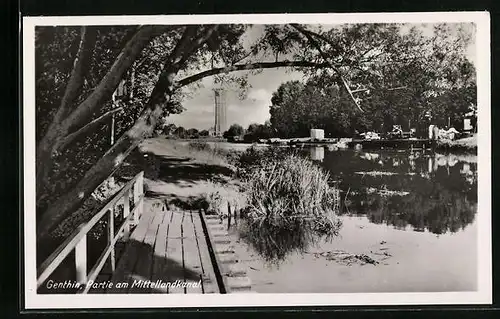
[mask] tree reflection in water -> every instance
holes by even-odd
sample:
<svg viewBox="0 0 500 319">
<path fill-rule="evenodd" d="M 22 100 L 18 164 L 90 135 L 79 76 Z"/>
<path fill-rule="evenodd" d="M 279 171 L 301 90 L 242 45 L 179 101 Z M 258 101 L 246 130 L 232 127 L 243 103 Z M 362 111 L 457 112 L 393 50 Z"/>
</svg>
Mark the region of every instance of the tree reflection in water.
<svg viewBox="0 0 500 319">
<path fill-rule="evenodd" d="M 473 222 L 477 211 L 477 164 L 475 156 L 467 155 L 424 154 L 415 152 L 381 151 L 371 153 L 348 150 L 324 150 L 324 159 L 316 162 L 328 170 L 343 192 L 341 214 L 365 216 L 373 223 L 384 224 L 400 229 L 415 231 L 428 231 L 438 235 L 450 232 L 457 232 Z M 263 224 L 250 225 L 242 220 L 239 231 L 242 240 L 253 247 L 258 254 L 269 263 L 278 264 L 285 260 L 289 254 L 303 252 L 310 247 L 321 243 L 324 239 L 331 240 L 333 237 L 315 231 L 304 223 L 298 223 L 284 227 L 279 227 Z M 312 156 L 310 150 L 304 150 L 304 156 Z M 314 154 L 321 153 L 315 150 Z"/>
<path fill-rule="evenodd" d="M 345 195 L 342 210 L 342 214 L 366 215 L 371 222 L 379 224 L 384 223 L 404 230 L 408 225 L 415 231 L 429 231 L 436 234 L 443 234 L 447 232 L 457 232 L 473 222 L 477 209 L 477 164 L 474 156 L 467 155 L 441 154 L 436 153 L 429 155 L 419 153 L 390 151 L 374 153 L 356 153 L 348 152 L 332 152 L 327 155 L 324 162 L 326 167 L 333 175 L 341 180 L 340 186 Z M 394 195 L 388 196 L 370 190 L 374 188 L 379 190 L 388 189 L 393 191 Z"/>
<path fill-rule="evenodd" d="M 321 230 L 315 229 L 312 224 L 297 220 L 296 222 L 278 226 L 269 224 L 265 222 L 261 224 L 257 223 L 250 223 L 243 219 L 239 229 L 240 238 L 254 249 L 266 262 L 277 266 L 286 259 L 289 254 L 296 253 L 303 253 L 311 247 L 325 241 L 331 241 L 337 234 L 338 229 L 327 232 Z"/>
</svg>

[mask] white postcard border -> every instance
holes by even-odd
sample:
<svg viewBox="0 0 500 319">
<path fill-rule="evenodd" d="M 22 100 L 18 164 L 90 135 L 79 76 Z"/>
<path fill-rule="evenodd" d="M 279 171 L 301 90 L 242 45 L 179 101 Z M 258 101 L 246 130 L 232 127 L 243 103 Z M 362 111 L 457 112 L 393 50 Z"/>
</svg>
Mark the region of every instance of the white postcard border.
<svg viewBox="0 0 500 319">
<path fill-rule="evenodd" d="M 23 93 L 24 209 L 24 268 L 25 291 L 24 300 L 26 309 L 128 308 L 202 307 L 273 306 L 377 305 L 470 304 L 492 304 L 491 209 L 491 138 L 490 109 L 491 105 L 490 92 L 490 17 L 488 12 L 436 12 L 434 13 L 385 13 L 297 14 L 198 15 L 113 16 L 22 17 L 23 63 Z M 476 49 L 477 84 L 478 92 L 478 211 L 476 216 L 478 223 L 478 291 L 472 292 L 415 293 L 276 294 L 172 295 L 151 294 L 145 295 L 42 295 L 36 293 L 35 228 L 35 98 L 34 27 L 40 25 L 121 25 L 144 24 L 202 24 L 225 23 L 264 24 L 279 24 L 292 22 L 307 24 L 323 24 L 392 22 L 411 23 L 454 22 L 473 22 L 477 25 Z"/>
</svg>

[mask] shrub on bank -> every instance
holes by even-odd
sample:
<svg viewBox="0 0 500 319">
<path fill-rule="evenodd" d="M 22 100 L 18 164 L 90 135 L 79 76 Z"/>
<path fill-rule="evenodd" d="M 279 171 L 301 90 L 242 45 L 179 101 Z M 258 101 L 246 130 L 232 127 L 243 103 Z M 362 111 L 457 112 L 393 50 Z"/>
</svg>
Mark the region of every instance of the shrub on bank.
<svg viewBox="0 0 500 319">
<path fill-rule="evenodd" d="M 263 167 L 270 165 L 275 162 L 284 160 L 287 156 L 293 154 L 297 154 L 289 148 L 273 147 L 268 147 L 260 148 L 253 146 L 244 151 L 244 152 L 238 155 L 235 165 L 237 167 L 238 177 L 245 179 L 254 171 Z"/>
<path fill-rule="evenodd" d="M 300 224 L 322 234 L 336 234 L 340 227 L 340 222 L 336 217 L 340 199 L 338 190 L 329 184 L 329 174 L 310 160 L 290 153 L 282 158 L 267 158 L 257 166 L 253 168 L 245 179 L 247 202 L 246 214 L 250 222 L 254 224 L 288 228 L 287 226 Z"/>
</svg>

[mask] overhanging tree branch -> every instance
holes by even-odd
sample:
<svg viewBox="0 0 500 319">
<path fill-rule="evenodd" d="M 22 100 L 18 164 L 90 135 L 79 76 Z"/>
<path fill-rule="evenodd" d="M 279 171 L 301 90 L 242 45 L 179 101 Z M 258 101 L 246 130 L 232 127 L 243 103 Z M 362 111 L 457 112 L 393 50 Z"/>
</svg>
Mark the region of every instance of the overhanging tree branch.
<svg viewBox="0 0 500 319">
<path fill-rule="evenodd" d="M 347 82 L 342 74 L 339 69 L 335 67 L 332 63 L 329 62 L 329 57 L 324 53 L 319 44 L 311 35 L 311 32 L 296 24 L 291 24 L 291 26 L 297 30 L 305 36 L 308 40 L 319 52 L 322 57 L 332 68 L 336 72 L 340 79 L 343 86 L 346 90 L 354 103 L 360 111 L 364 112 L 355 98 Z"/>
<path fill-rule="evenodd" d="M 187 48 L 183 53 L 179 60 L 175 63 L 179 68 L 188 60 L 190 56 L 206 43 L 206 42 L 213 34 L 218 28 L 219 26 L 218 24 L 210 26 L 207 30 L 205 30 L 200 34 L 192 41 L 192 45 Z"/>
<path fill-rule="evenodd" d="M 126 72 L 138 56 L 143 49 L 147 46 L 151 39 L 164 32 L 170 27 L 166 26 L 141 26 L 127 43 L 113 63 L 110 69 L 91 94 L 70 113 L 68 115 L 61 113 L 59 118 L 55 118 L 50 125 L 46 133 L 37 146 L 36 175 L 36 184 L 37 194 L 37 199 L 41 198 L 48 183 L 48 173 L 52 166 L 52 156 L 57 153 L 58 148 L 61 142 L 69 132 L 85 125 L 90 117 L 105 99 L 109 98 Z M 71 94 L 76 94 L 81 90 L 77 89 Z"/>
<path fill-rule="evenodd" d="M 198 73 L 180 80 L 176 84 L 176 88 L 180 88 L 207 77 L 223 73 L 227 73 L 232 72 L 259 69 L 264 69 L 284 67 L 309 67 L 322 68 L 331 66 L 327 63 L 319 63 L 304 61 L 279 61 L 277 62 L 261 62 L 246 64 L 240 64 L 228 66 L 227 67 L 215 68 Z"/>
<path fill-rule="evenodd" d="M 84 26 L 81 29 L 81 38 L 79 48 L 75 59 L 74 64 L 63 98 L 62 97 L 60 108 L 58 112 L 60 116 L 65 116 L 70 110 L 70 105 L 76 98 L 84 82 L 84 75 L 91 57 L 96 37 L 95 29 Z M 61 118 L 56 117 L 56 122 L 60 122 Z"/>
<path fill-rule="evenodd" d="M 186 27 L 185 32 L 168 58 L 161 72 L 158 80 L 150 96 L 148 104 L 150 108 L 155 106 L 155 105 L 164 101 L 168 102 L 169 96 L 175 89 L 172 87 L 173 79 L 182 66 L 197 49 L 203 45 L 206 41 L 219 26 L 215 25 L 210 28 L 193 39 L 196 33 L 199 29 L 199 26 L 190 26 Z"/>
<path fill-rule="evenodd" d="M 182 53 L 189 43 L 191 42 L 199 27 L 200 26 L 190 25 L 191 26 L 186 26 L 181 38 L 167 59 L 167 63 L 176 63 L 175 58 L 180 57 L 181 57 Z"/>
<path fill-rule="evenodd" d="M 95 119 L 76 131 L 66 136 L 62 141 L 59 147 L 59 151 L 62 151 L 66 146 L 72 142 L 78 137 L 83 134 L 87 133 L 93 129 L 98 125 L 102 123 L 111 116 L 119 111 L 123 110 L 123 107 L 119 107 L 107 112 Z"/>
<path fill-rule="evenodd" d="M 96 33 L 94 29 L 83 26 L 81 29 L 81 37 L 79 47 L 74 62 L 70 77 L 59 107 L 50 124 L 45 135 L 40 142 L 37 148 L 36 161 L 37 170 L 36 175 L 37 190 L 42 190 L 47 181 L 50 163 L 50 157 L 57 139 L 62 123 L 71 110 L 71 105 L 76 98 L 84 82 L 84 75 L 87 68 L 96 39 Z"/>
<path fill-rule="evenodd" d="M 110 69 L 90 96 L 78 106 L 76 110 L 64 121 L 64 129 L 69 132 L 71 129 L 82 125 L 95 110 L 105 98 L 111 95 L 118 85 L 124 74 L 136 59 L 142 50 L 148 45 L 152 38 L 157 36 L 167 30 L 168 26 L 149 26 L 141 26 L 135 34 L 127 43 L 112 65 Z"/>
</svg>

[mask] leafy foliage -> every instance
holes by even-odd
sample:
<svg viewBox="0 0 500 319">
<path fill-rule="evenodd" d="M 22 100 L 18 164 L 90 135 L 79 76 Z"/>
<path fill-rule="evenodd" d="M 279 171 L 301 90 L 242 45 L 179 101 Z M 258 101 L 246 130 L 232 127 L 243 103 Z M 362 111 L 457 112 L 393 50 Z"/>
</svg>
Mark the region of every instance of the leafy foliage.
<svg viewBox="0 0 500 319">
<path fill-rule="evenodd" d="M 449 117 L 451 125 L 460 127 L 463 116 L 471 105 L 476 105 L 475 68 L 465 55 L 465 50 L 470 40 L 470 34 L 458 26 L 457 31 L 448 25 L 434 25 L 433 36 L 425 36 L 416 27 L 404 32 L 402 26 L 394 25 L 353 25 L 331 30 L 324 35 L 347 39 L 323 50 L 337 50 L 339 57 L 332 62 L 342 64 L 339 70 L 357 84 L 356 98 L 362 106 L 364 113 L 356 112 L 352 107 L 352 101 L 339 84 L 338 75 L 329 73 L 327 69 L 313 75 L 305 83 L 294 81 L 283 83 L 273 95 L 270 108 L 272 126 L 281 137 L 299 137 L 308 136 L 310 128 L 324 128 L 327 136 L 352 136 L 355 132 L 372 130 L 386 132 L 396 124 L 402 125 L 406 130 L 415 127 L 423 134 L 429 123 L 425 121 L 424 114 L 430 111 L 433 123 L 443 126 L 447 125 Z"/>
<path fill-rule="evenodd" d="M 247 206 L 244 211 L 249 224 L 246 236 L 266 259 L 280 261 L 291 251 L 297 250 L 304 251 L 315 237 L 337 235 L 342 223 L 336 216 L 340 202 L 338 189 L 329 185 L 329 175 L 308 159 L 292 154 L 280 159 L 270 158 L 265 164 L 254 167 L 246 180 L 245 192 L 247 200 Z"/>
<path fill-rule="evenodd" d="M 230 137 L 241 136 L 244 132 L 244 130 L 242 126 L 238 124 L 232 124 L 227 131 L 224 132 L 223 137 L 226 138 Z"/>
<path fill-rule="evenodd" d="M 110 77 L 110 71 L 122 55 L 125 45 L 130 43 L 144 26 L 92 26 L 83 28 L 51 26 L 37 27 L 35 34 L 36 114 L 36 138 L 39 143 L 52 133 L 66 135 L 78 132 L 86 124 L 79 120 L 68 132 L 50 131 L 55 118 L 56 110 L 60 109 L 79 50 L 84 28 L 89 32 L 91 48 L 88 64 L 82 68 L 83 84 L 78 86 L 77 96 L 70 101 L 62 120 L 69 120 L 71 111 L 86 109 L 93 112 L 82 117 L 89 123 L 113 109 L 121 106 L 124 110 L 114 115 L 114 147 L 110 142 L 111 121 L 100 123 L 64 147 L 52 141 L 66 138 L 62 136 L 48 140 L 47 145 L 37 150 L 37 172 L 48 172 L 48 177 L 43 179 L 46 189 L 38 188 L 37 178 L 37 213 L 42 214 L 49 206 L 53 215 L 58 208 L 54 203 L 58 200 L 76 205 L 85 199 L 71 195 L 76 186 L 94 188 L 110 174 L 115 167 L 87 174 L 100 163 L 121 163 L 114 156 L 121 156 L 148 135 L 159 121 L 156 112 L 145 121 L 139 120 L 145 110 L 159 107 L 163 118 L 183 111 L 182 101 L 194 93 L 199 81 L 187 82 L 186 86 L 174 86 L 183 79 L 213 69 L 216 85 L 232 85 L 242 92 L 242 98 L 248 85 L 248 75 L 259 70 L 230 74 L 234 70 L 260 69 L 263 62 L 274 61 L 287 62 L 287 67 L 298 66 L 288 61 L 308 62 L 308 69 L 304 72 L 311 80 L 301 87 L 294 84 L 273 98 L 272 119 L 270 123 L 248 129 L 247 140 L 270 137 L 277 133 L 287 136 L 302 132 L 312 125 L 325 125 L 331 131 L 344 132 L 358 126 L 367 127 L 378 121 L 399 121 L 398 112 L 405 108 L 412 110 L 412 121 L 418 121 L 418 115 L 432 104 L 436 119 L 445 117 L 454 108 L 449 102 L 459 101 L 460 108 L 464 108 L 475 100 L 475 81 L 474 68 L 464 57 L 465 46 L 471 41 L 469 25 L 434 25 L 433 37 L 425 37 L 418 28 L 407 30 L 396 24 L 339 25 L 325 31 L 319 26 L 307 26 L 319 46 L 312 45 L 303 32 L 291 25 L 254 26 L 246 25 L 201 25 L 157 27 L 151 28 L 146 41 L 129 61 L 132 65 Z M 369 110 L 369 115 L 356 116 L 349 108 L 353 105 L 339 83 L 346 80 L 349 87 L 367 88 L 372 93 L 355 97 Z M 184 137 L 200 133 L 182 128 L 162 125 L 161 129 Z M 245 35 L 249 29 L 261 28 L 261 36 L 249 42 Z M 402 85 L 410 87 L 407 93 L 400 95 L 383 89 Z M 96 90 L 104 93 L 90 109 L 86 103 Z M 123 86 L 122 94 L 111 96 L 116 80 L 123 80 L 119 87 Z M 321 120 L 320 116 L 332 100 L 337 106 Z M 134 136 L 134 141 L 130 145 L 115 143 L 125 136 Z M 40 150 L 50 155 L 47 161 L 38 161 Z M 315 104 L 311 113 L 305 106 Z M 229 69 L 237 64 L 246 68 Z M 138 122 L 141 126 L 129 131 Z M 84 190 L 84 197 L 89 195 L 88 189 Z M 296 110 L 291 111 L 295 102 Z"/>
</svg>

